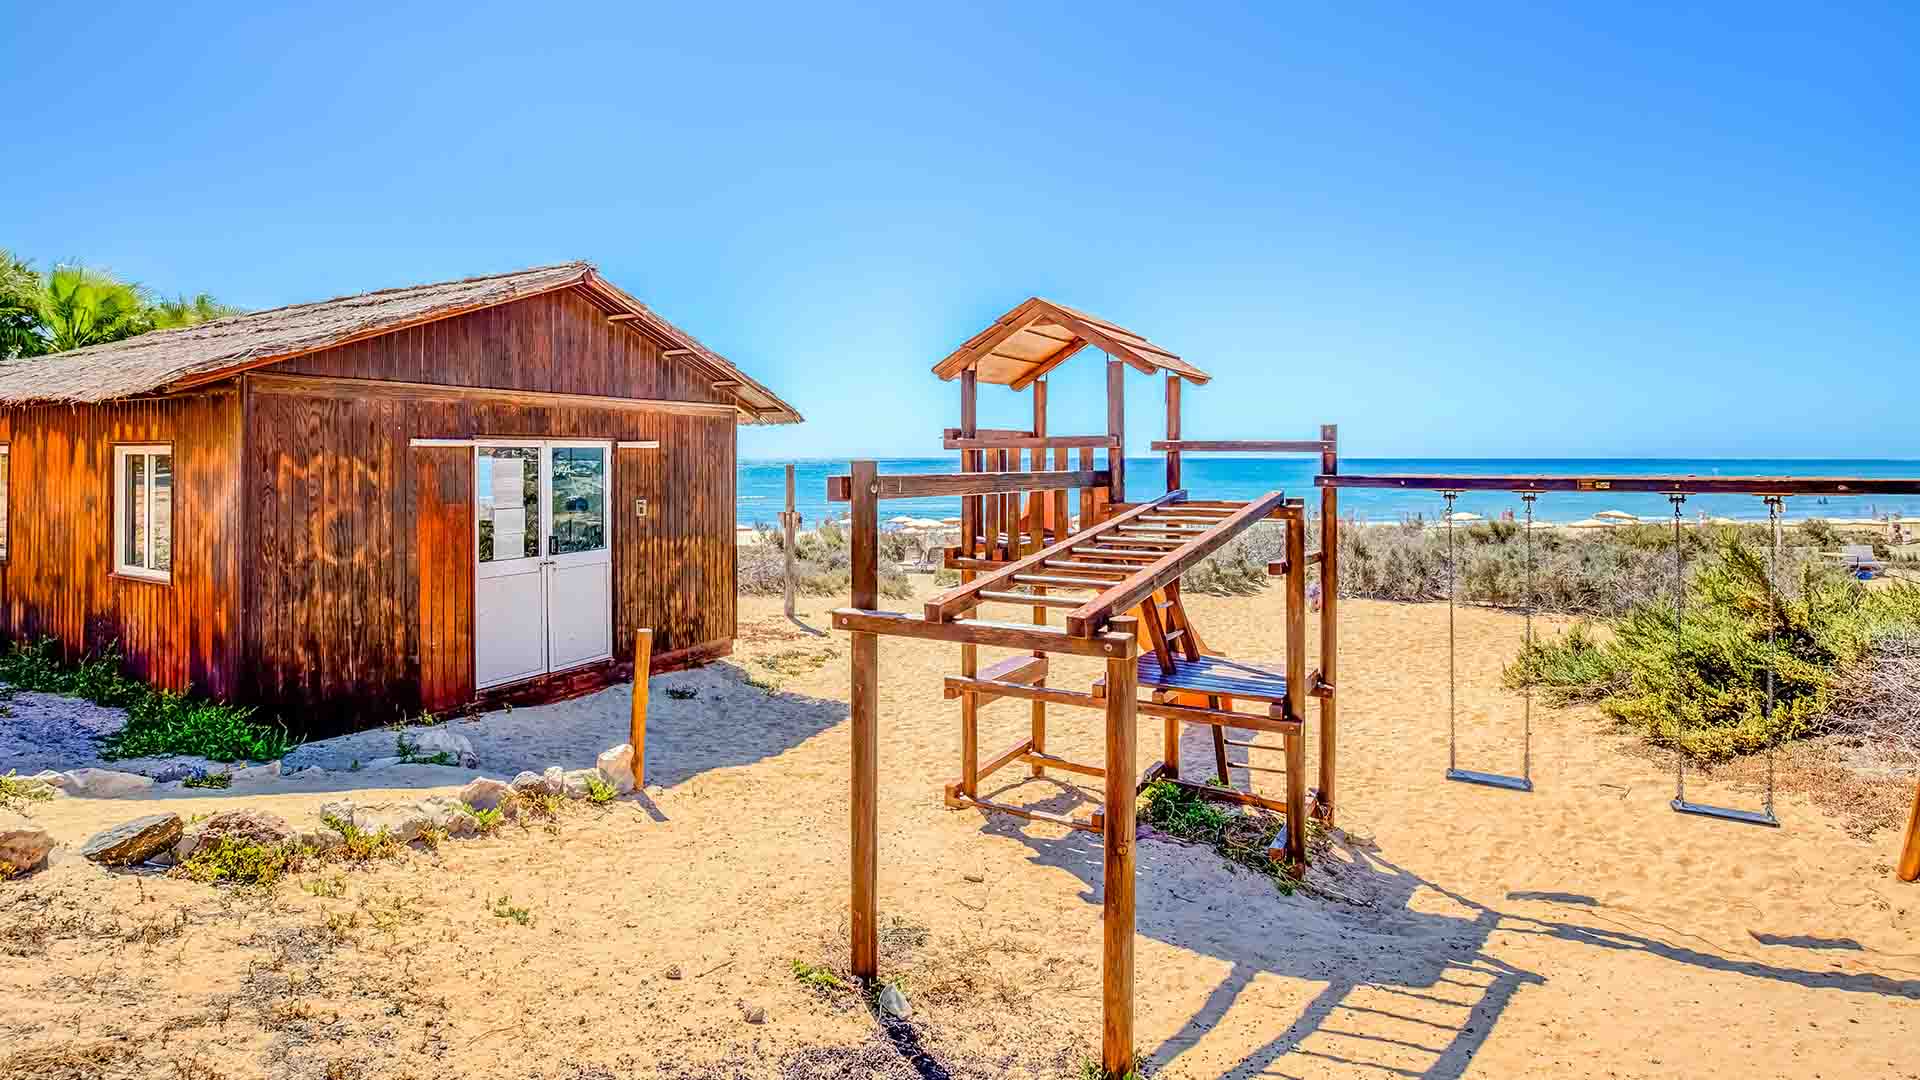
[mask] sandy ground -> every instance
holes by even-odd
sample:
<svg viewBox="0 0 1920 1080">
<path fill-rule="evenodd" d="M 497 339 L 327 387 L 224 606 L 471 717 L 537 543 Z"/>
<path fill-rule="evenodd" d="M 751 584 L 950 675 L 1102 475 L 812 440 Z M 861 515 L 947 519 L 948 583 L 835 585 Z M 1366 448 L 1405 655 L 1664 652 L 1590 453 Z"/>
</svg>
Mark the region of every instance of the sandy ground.
<svg viewBox="0 0 1920 1080">
<path fill-rule="evenodd" d="M 724 707 L 656 712 L 644 795 L 365 870 L 309 872 L 265 895 L 100 871 L 75 858 L 0 889 L 0 1072 L 8 1076 L 466 1077 L 1074 1075 L 1099 1033 L 1100 858 L 1096 837 L 940 806 L 939 785 L 957 775 L 957 708 L 939 697 L 952 646 L 882 640 L 881 966 L 914 1000 L 914 1023 L 884 1040 L 849 995 L 808 991 L 791 974 L 793 961 L 844 963 L 847 883 L 846 641 L 792 631 L 773 600 L 743 599 L 738 656 L 697 676 L 726 682 Z M 1149 840 L 1139 845 L 1138 1040 L 1157 1075 L 1175 1077 L 1920 1077 L 1920 890 L 1891 880 L 1892 833 L 1861 841 L 1799 794 L 1782 797 L 1780 831 L 1673 815 L 1671 774 L 1585 713 L 1534 710 L 1532 795 L 1446 783 L 1444 608 L 1348 601 L 1343 622 L 1340 820 L 1350 837 L 1329 863 L 1364 908 L 1276 889 L 1196 848 Z M 1520 701 L 1498 689 L 1498 665 L 1519 640 L 1518 617 L 1468 609 L 1460 614 L 1462 765 L 1508 771 L 1520 761 Z M 1189 600 L 1209 644 L 1245 658 L 1280 657 L 1280 595 Z M 63 799 L 33 810 L 64 842 L 149 809 L 148 802 Z M 1000 799 L 1086 813 L 1093 791 L 1006 771 L 985 785 Z M 172 796 L 166 808 L 194 813 L 243 802 L 299 813 L 327 795 L 284 788 Z M 1054 751 L 1099 761 L 1097 714 L 1058 709 L 1049 736 Z M 1025 708 L 1002 703 L 987 710 L 982 744 L 994 750 L 1023 736 Z M 624 728 L 627 693 L 618 689 L 554 708 Z M 1701 779 L 1694 798 L 1750 806 L 1757 792 Z M 1055 681 L 1085 684 L 1093 667 L 1061 660 Z M 1157 755 L 1157 725 L 1142 724 L 1140 767 Z M 819 626 L 829 603 L 802 605 Z"/>
</svg>

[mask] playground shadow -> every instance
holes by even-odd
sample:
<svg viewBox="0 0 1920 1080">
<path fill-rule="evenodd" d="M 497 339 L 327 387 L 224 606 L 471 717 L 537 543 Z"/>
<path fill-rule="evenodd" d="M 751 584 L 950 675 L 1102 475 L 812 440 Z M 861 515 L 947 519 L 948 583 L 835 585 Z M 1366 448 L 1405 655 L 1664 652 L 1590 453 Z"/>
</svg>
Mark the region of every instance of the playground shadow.
<svg viewBox="0 0 1920 1080">
<path fill-rule="evenodd" d="M 1641 952 L 1681 965 L 1829 991 L 1920 998 L 1920 980 L 1764 962 L 1664 939 L 1584 896 L 1514 893 L 1507 899 L 1568 906 L 1547 917 L 1483 905 L 1396 865 L 1370 846 L 1340 838 L 1324 861 L 1331 876 L 1310 878 L 1358 905 L 1307 890 L 1285 897 L 1265 878 L 1231 869 L 1211 853 L 1143 832 L 1137 851 L 1136 922 L 1138 935 L 1225 962 L 1227 973 L 1180 1028 L 1157 1045 L 1140 1047 L 1155 1066 L 1163 1066 L 1221 1026 L 1257 1024 L 1271 1028 L 1257 1047 L 1217 1073 L 1222 1077 L 1244 1079 L 1319 1072 L 1325 1065 L 1287 1068 L 1289 1058 L 1435 1080 L 1463 1076 L 1520 988 L 1547 983 L 1548 975 L 1507 964 L 1486 949 L 1490 934 L 1537 934 L 1595 948 Z M 981 831 L 1025 844 L 1034 863 L 1070 872 L 1082 883 L 1081 900 L 1097 909 L 1103 901 L 1101 840 L 1090 834 L 1051 835 L 1057 830 L 1002 816 L 987 816 Z M 1050 780 L 1010 782 L 988 796 L 1055 813 L 1085 815 L 1091 807 L 1087 792 Z M 1247 993 L 1263 975 L 1322 984 L 1313 997 L 1291 1014 L 1275 1013 L 1269 992 Z M 1807 944 L 1804 938 L 1756 936 L 1764 944 Z"/>
</svg>

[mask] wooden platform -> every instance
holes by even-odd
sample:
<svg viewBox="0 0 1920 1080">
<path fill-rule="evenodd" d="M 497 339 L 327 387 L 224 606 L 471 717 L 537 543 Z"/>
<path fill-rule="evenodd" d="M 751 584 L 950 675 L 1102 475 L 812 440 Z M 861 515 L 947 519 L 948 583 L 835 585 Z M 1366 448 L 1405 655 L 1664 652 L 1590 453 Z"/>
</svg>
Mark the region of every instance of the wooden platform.
<svg viewBox="0 0 1920 1080">
<path fill-rule="evenodd" d="M 1247 663 L 1218 656 L 1204 656 L 1197 659 L 1177 658 L 1171 672 L 1166 672 L 1153 652 L 1143 652 L 1137 660 L 1137 677 L 1141 690 L 1181 691 L 1282 704 L 1287 700 L 1287 680 L 1283 674 Z"/>
</svg>

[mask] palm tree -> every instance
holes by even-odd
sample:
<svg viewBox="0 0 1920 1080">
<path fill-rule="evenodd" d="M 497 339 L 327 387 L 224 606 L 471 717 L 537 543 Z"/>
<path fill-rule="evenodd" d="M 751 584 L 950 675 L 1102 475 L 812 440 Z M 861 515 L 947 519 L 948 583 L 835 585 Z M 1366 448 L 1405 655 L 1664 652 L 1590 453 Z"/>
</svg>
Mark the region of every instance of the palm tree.
<svg viewBox="0 0 1920 1080">
<path fill-rule="evenodd" d="M 242 309 L 221 303 L 205 292 L 189 298 L 183 294 L 172 299 L 161 299 L 149 307 L 149 317 L 153 329 L 169 329 L 194 325 L 241 313 Z"/>
<path fill-rule="evenodd" d="M 0 249 L 0 361 L 40 355 L 46 351 L 46 339 L 42 332 L 41 307 L 44 294 L 44 285 L 37 271 L 5 249 Z"/>
<path fill-rule="evenodd" d="M 152 328 L 145 296 L 137 286 L 120 281 L 103 272 L 75 264 L 58 266 L 46 277 L 42 319 L 48 334 L 49 351 L 58 352 L 128 338 Z"/>
</svg>

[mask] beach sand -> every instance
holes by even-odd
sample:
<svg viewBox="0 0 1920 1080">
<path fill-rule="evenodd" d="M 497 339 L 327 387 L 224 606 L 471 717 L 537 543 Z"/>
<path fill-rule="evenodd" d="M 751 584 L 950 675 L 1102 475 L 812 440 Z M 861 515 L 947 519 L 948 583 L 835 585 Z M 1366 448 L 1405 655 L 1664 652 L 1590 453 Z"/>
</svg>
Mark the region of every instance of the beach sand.
<svg viewBox="0 0 1920 1080">
<path fill-rule="evenodd" d="M 1897 834 L 1858 839 L 1801 795 L 1782 796 L 1779 831 L 1675 815 L 1668 769 L 1586 711 L 1534 709 L 1532 795 L 1447 783 L 1445 607 L 1349 601 L 1343 606 L 1339 815 L 1345 837 L 1320 873 L 1365 907 L 1276 889 L 1201 849 L 1152 839 L 1139 844 L 1137 1043 L 1159 1077 L 1920 1077 L 1920 891 L 1889 876 Z M 564 815 L 556 830 L 515 828 L 360 872 L 307 874 L 265 896 L 99 871 L 70 854 L 37 876 L 0 887 L 0 1059 L 11 1076 L 531 1077 L 868 1075 L 827 1068 L 853 1054 L 895 1056 L 847 996 L 816 996 L 793 978 L 792 962 L 845 963 L 848 868 L 846 636 L 808 637 L 782 619 L 778 599 L 743 598 L 737 656 L 696 676 L 725 708 L 657 711 L 645 795 Z M 1100 847 L 1092 835 L 941 806 L 940 785 L 957 777 L 957 706 L 940 698 L 955 647 L 883 638 L 880 678 L 882 972 L 906 986 L 918 1039 L 956 1076 L 1072 1076 L 1100 1037 Z M 1499 666 L 1520 641 L 1519 616 L 1466 608 L 1459 613 L 1461 765 L 1510 772 L 1520 763 L 1521 701 L 1498 688 Z M 1281 594 L 1188 599 L 1209 645 L 1245 659 L 1281 658 Z M 152 809 L 154 801 L 61 799 L 33 809 L 64 843 Z M 999 799 L 1086 814 L 1098 791 L 1007 769 L 982 786 Z M 171 799 L 165 808 L 188 813 L 251 804 L 297 815 L 335 794 L 282 788 Z M 629 694 L 619 688 L 551 710 L 589 728 L 579 740 L 620 742 Z M 1049 730 L 1054 752 L 1099 762 L 1099 714 L 1058 709 Z M 1003 702 L 986 709 L 981 744 L 989 753 L 1024 736 L 1025 706 Z M 1755 806 L 1757 790 L 1700 779 L 1694 798 Z M 1056 659 L 1055 683 L 1086 685 L 1094 665 Z M 1158 722 L 1142 722 L 1140 768 L 1157 756 Z M 824 628 L 832 602 L 802 599 L 802 619 Z M 64 1053 L 97 1063 L 68 1073 L 46 1064 Z M 522 730 L 546 715 L 533 708 L 512 714 Z M 497 913 L 525 907 L 530 926 Z"/>
</svg>

